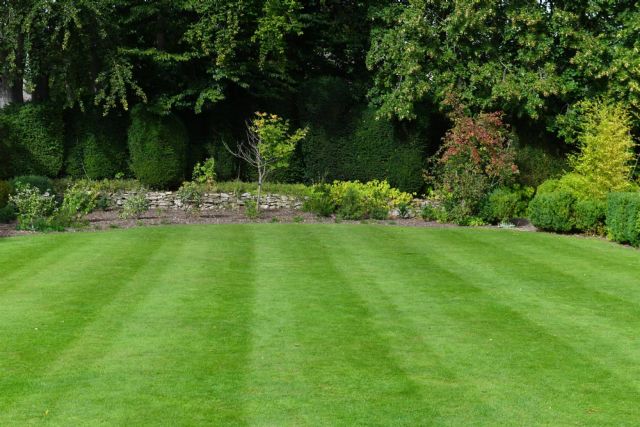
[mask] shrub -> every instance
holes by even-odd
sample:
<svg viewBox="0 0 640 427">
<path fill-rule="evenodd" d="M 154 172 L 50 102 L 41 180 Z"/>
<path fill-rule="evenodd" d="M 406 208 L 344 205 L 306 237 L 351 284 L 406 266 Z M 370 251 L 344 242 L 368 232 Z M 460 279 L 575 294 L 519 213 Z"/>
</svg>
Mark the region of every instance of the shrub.
<svg viewBox="0 0 640 427">
<path fill-rule="evenodd" d="M 366 183 L 362 183 L 358 181 L 335 181 L 329 188 L 329 192 L 331 200 L 336 207 L 338 215 L 345 219 L 386 219 L 390 208 L 396 208 L 402 204 L 409 204 L 412 199 L 411 195 L 391 187 L 386 181 L 379 181 L 375 180 Z"/>
<path fill-rule="evenodd" d="M 62 205 L 60 209 L 60 214 L 67 226 L 80 224 L 81 220 L 89 213 L 96 209 L 98 202 L 99 193 L 93 189 L 89 183 L 80 181 L 73 184 L 68 187 L 64 194 Z"/>
<path fill-rule="evenodd" d="M 631 133 L 631 120 L 629 112 L 621 105 L 605 101 L 582 101 L 577 108 L 581 115 L 573 126 L 577 132 L 576 136 L 569 139 L 576 139 L 580 151 L 569 159 L 574 172 L 566 184 L 575 187 L 581 198 L 605 200 L 609 192 L 624 191 L 630 191 L 630 180 L 633 169 L 633 161 L 635 157 L 633 150 L 635 145 Z"/>
<path fill-rule="evenodd" d="M 337 213 L 342 218 L 348 220 L 354 220 L 363 219 L 369 217 L 369 213 L 365 204 L 364 198 L 359 191 L 352 187 L 349 187 L 341 197 Z"/>
<path fill-rule="evenodd" d="M 77 178 L 86 178 L 94 180 L 113 178 L 116 174 L 127 170 L 127 153 L 125 125 L 123 120 L 109 116 L 103 117 L 95 113 L 89 113 L 79 116 L 73 136 L 74 140 L 69 150 L 69 154 L 66 160 L 66 173 L 70 176 Z"/>
<path fill-rule="evenodd" d="M 303 205 L 303 210 L 314 213 L 320 216 L 327 217 L 331 216 L 336 210 L 336 206 L 331 196 L 330 190 L 332 186 L 326 185 L 321 185 L 315 186 L 313 193 L 305 201 Z"/>
<path fill-rule="evenodd" d="M 560 232 L 571 232 L 575 227 L 575 220 L 573 210 L 576 200 L 575 196 L 570 193 L 562 191 L 538 194 L 532 199 L 529 205 L 529 217 L 533 225 L 544 230 Z"/>
<path fill-rule="evenodd" d="M 159 116 L 146 111 L 143 107 L 137 106 L 131 113 L 132 122 L 128 134 L 128 142 L 130 153 L 131 169 L 142 184 L 155 188 L 167 188 L 178 185 L 184 177 L 188 136 L 185 127 L 175 115 Z"/>
<path fill-rule="evenodd" d="M 434 166 L 430 180 L 434 187 L 435 194 L 441 201 L 450 221 L 460 224 L 467 224 L 470 218 L 477 216 L 488 193 L 494 188 L 511 184 L 517 172 L 513 151 L 510 147 L 510 140 L 500 113 L 482 113 L 475 117 L 467 117 L 458 112 L 453 116 L 454 127 L 446 134 L 442 148 L 431 160 Z"/>
<path fill-rule="evenodd" d="M 5 181 L 0 181 L 0 208 L 4 208 L 7 204 L 9 200 L 9 196 L 11 195 L 13 188 L 11 184 L 9 182 Z"/>
<path fill-rule="evenodd" d="M 145 213 L 149 210 L 150 206 L 149 202 L 144 193 L 140 193 L 129 196 L 125 201 L 120 216 L 123 219 L 131 219 L 133 218 L 138 219 Z"/>
<path fill-rule="evenodd" d="M 46 104 L 31 103 L 20 105 L 11 105 L 0 110 L 0 125 L 3 137 L 7 139 L 6 148 L 10 151 L 11 175 L 45 175 L 51 177 L 56 177 L 62 169 L 64 152 L 63 120 L 60 109 Z"/>
<path fill-rule="evenodd" d="M 29 184 L 22 184 L 17 184 L 15 194 L 10 197 L 10 201 L 16 206 L 19 228 L 25 230 L 43 230 L 50 229 L 52 225 L 52 219 L 57 210 L 57 204 L 54 196 L 47 192 L 42 193 L 39 189 Z"/>
<path fill-rule="evenodd" d="M 257 202 L 254 200 L 249 200 L 245 201 L 245 208 L 244 212 L 246 217 L 249 219 L 257 219 L 260 215 L 260 211 L 259 213 Z"/>
<path fill-rule="evenodd" d="M 13 179 L 12 184 L 15 189 L 20 185 L 29 185 L 33 187 L 38 188 L 42 193 L 50 191 L 54 188 L 54 184 L 52 180 L 46 177 L 42 176 L 20 176 Z"/>
<path fill-rule="evenodd" d="M 182 186 L 178 190 L 176 195 L 181 204 L 183 209 L 198 209 L 201 207 L 204 195 L 204 191 L 202 185 L 198 183 L 194 182 L 184 182 Z"/>
<path fill-rule="evenodd" d="M 607 206 L 606 221 L 608 236 L 613 240 L 620 243 L 628 243 L 634 246 L 640 246 L 640 193 L 636 192 L 628 192 L 624 193 L 610 193 L 607 200 Z"/>
<path fill-rule="evenodd" d="M 421 211 L 421 216 L 423 220 L 428 221 L 436 221 L 442 223 L 447 222 L 447 213 L 443 207 L 439 205 L 425 204 Z"/>
<path fill-rule="evenodd" d="M 598 200 L 578 200 L 574 206 L 576 229 L 583 232 L 598 234 L 603 234 L 605 229 L 606 207 L 606 203 Z"/>
<path fill-rule="evenodd" d="M 528 205 L 534 193 L 534 189 L 530 187 L 516 187 L 512 188 L 504 187 L 500 187 L 491 192 L 488 197 L 482 210 L 482 216 L 484 220 L 490 223 L 496 223 L 507 222 L 515 218 L 523 218 L 526 214 Z"/>
<path fill-rule="evenodd" d="M 0 208 L 0 223 L 9 223 L 15 220 L 17 216 L 16 210 L 14 205 L 10 203 L 11 204 L 8 204 L 4 207 Z"/>
<path fill-rule="evenodd" d="M 192 177 L 193 181 L 200 184 L 205 184 L 211 187 L 215 183 L 216 177 L 216 166 L 214 158 L 211 157 L 201 164 L 200 162 L 196 163 L 193 170 Z"/>
</svg>

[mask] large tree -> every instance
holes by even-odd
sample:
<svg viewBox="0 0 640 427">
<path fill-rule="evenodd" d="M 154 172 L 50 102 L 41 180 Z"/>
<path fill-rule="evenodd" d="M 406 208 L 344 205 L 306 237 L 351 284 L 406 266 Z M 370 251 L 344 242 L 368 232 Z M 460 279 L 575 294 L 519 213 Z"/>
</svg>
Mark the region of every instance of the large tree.
<svg viewBox="0 0 640 427">
<path fill-rule="evenodd" d="M 455 94 L 471 111 L 501 109 L 513 117 L 521 117 L 553 124 L 553 118 L 569 104 L 585 96 L 608 94 L 623 99 L 638 109 L 638 86 L 640 79 L 638 30 L 640 25 L 640 6 L 629 0 L 586 1 L 522 0 L 487 1 L 477 0 L 407 0 L 391 3 L 377 14 L 378 25 L 373 34 L 367 62 L 374 75 L 374 83 L 370 93 L 371 100 L 379 106 L 381 114 L 405 119 L 415 117 L 417 105 L 425 101 L 434 101 L 445 109 L 448 94 Z"/>
</svg>

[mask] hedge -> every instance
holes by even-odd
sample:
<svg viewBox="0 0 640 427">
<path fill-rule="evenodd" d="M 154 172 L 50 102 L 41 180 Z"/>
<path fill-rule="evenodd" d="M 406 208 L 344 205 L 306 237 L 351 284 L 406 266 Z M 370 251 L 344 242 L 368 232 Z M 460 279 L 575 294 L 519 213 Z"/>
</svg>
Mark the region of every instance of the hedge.
<svg viewBox="0 0 640 427">
<path fill-rule="evenodd" d="M 98 113 L 77 114 L 73 117 L 74 123 L 68 155 L 66 161 L 66 174 L 75 178 L 87 178 L 97 180 L 114 177 L 118 173 L 126 173 L 128 169 L 127 162 L 128 158 L 127 145 L 126 124 L 123 119 L 112 114 L 108 117 L 103 117 Z"/>
<path fill-rule="evenodd" d="M 310 124 L 310 132 L 302 143 L 302 156 L 304 163 L 305 180 L 313 182 L 340 180 L 358 180 L 364 182 L 374 180 L 388 180 L 391 185 L 404 191 L 418 192 L 423 187 L 422 171 L 424 164 L 424 153 L 419 143 L 408 138 L 399 138 L 392 123 L 383 119 L 377 119 L 373 109 L 367 108 L 347 115 L 339 120 L 345 125 L 340 129 L 335 131 L 335 125 L 318 125 Z"/>
<path fill-rule="evenodd" d="M 12 186 L 9 182 L 5 181 L 0 181 L 0 208 L 4 208 L 7 204 L 9 200 L 9 197 L 12 191 Z"/>
<path fill-rule="evenodd" d="M 5 140 L 0 151 L 8 152 L 10 159 L 10 168 L 5 165 L 0 164 L 0 174 L 6 177 L 10 175 L 43 175 L 51 177 L 57 177 L 62 169 L 64 154 L 64 128 L 61 110 L 47 104 L 37 103 L 28 103 L 23 105 L 11 105 L 0 110 L 0 136 Z"/>
<path fill-rule="evenodd" d="M 640 193 L 636 192 L 627 192 L 623 193 L 610 193 L 607 200 L 607 210 L 606 221 L 609 238 L 620 243 L 628 243 L 634 246 L 640 246 Z"/>
<path fill-rule="evenodd" d="M 130 165 L 132 170 L 141 183 L 153 188 L 164 188 L 177 187 L 185 177 L 186 160 L 188 139 L 187 131 L 178 117 L 174 115 L 160 116 L 147 111 L 141 105 L 133 109 L 131 116 L 132 121 L 128 133 L 128 143 L 130 154 Z"/>
</svg>

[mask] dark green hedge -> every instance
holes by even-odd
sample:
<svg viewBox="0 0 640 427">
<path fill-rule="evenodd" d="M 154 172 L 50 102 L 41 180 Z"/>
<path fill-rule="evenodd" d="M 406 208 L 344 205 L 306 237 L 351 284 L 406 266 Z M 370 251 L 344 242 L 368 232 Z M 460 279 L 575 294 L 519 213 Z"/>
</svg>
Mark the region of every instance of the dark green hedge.
<svg viewBox="0 0 640 427">
<path fill-rule="evenodd" d="M 582 200 L 576 202 L 574 206 L 574 211 L 576 228 L 581 231 L 590 233 L 603 234 L 605 225 L 606 211 L 606 202 L 595 200 Z"/>
<path fill-rule="evenodd" d="M 376 119 L 374 109 L 366 109 L 349 117 L 341 119 L 349 124 L 337 134 L 321 126 L 311 124 L 309 134 L 302 143 L 302 155 L 306 180 L 314 182 L 340 180 L 358 180 L 365 182 L 375 179 L 388 180 L 391 185 L 404 191 L 413 192 L 419 191 L 423 187 L 422 171 L 424 164 L 424 152 L 417 142 L 399 138 L 392 123 L 383 119 Z"/>
<path fill-rule="evenodd" d="M 51 177 L 57 177 L 62 169 L 64 153 L 64 128 L 61 110 L 46 104 L 28 103 L 23 105 L 11 105 L 0 110 L 0 135 L 4 141 L 0 150 L 5 153 L 10 160 L 10 167 L 0 161 L 0 175 L 6 176 L 25 175 L 43 175 Z"/>
<path fill-rule="evenodd" d="M 9 200 L 9 197 L 12 191 L 12 186 L 9 182 L 5 181 L 0 181 L 0 208 L 4 208 L 7 204 Z"/>
<path fill-rule="evenodd" d="M 529 217 L 533 225 L 543 230 L 559 232 L 569 232 L 575 229 L 576 225 L 574 213 L 575 198 L 571 193 L 559 191 L 549 193 L 537 194 L 532 200 L 529 205 Z"/>
<path fill-rule="evenodd" d="M 121 172 L 126 174 L 128 167 L 127 163 L 128 157 L 127 145 L 126 124 L 123 118 L 113 115 L 105 118 L 96 113 L 91 112 L 84 114 L 74 115 L 70 140 L 66 164 L 66 175 L 77 178 L 86 178 L 98 180 L 108 178 L 113 178 L 116 174 Z"/>
<path fill-rule="evenodd" d="M 155 188 L 169 188 L 178 186 L 185 177 L 186 159 L 188 140 L 188 134 L 183 124 L 178 117 L 174 115 L 160 116 L 146 111 L 142 106 L 138 106 L 131 112 L 131 123 L 128 134 L 128 143 L 130 154 L 130 165 L 133 172 L 142 184 Z"/>
<path fill-rule="evenodd" d="M 613 240 L 620 243 L 628 243 L 636 246 L 640 246 L 640 193 L 634 192 L 632 193 L 612 193 L 608 195 L 606 221 L 609 237 Z"/>
</svg>

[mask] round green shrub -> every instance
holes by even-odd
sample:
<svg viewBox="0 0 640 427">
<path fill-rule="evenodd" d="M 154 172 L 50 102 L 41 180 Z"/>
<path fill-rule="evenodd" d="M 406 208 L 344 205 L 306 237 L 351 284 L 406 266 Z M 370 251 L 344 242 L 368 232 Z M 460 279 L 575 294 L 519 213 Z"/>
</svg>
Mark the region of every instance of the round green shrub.
<svg viewBox="0 0 640 427">
<path fill-rule="evenodd" d="M 576 229 L 584 232 L 600 234 L 604 232 L 606 213 L 606 202 L 595 200 L 580 200 L 575 203 L 574 209 L 575 215 Z"/>
<path fill-rule="evenodd" d="M 12 175 L 43 175 L 51 177 L 57 177 L 62 168 L 64 156 L 64 128 L 61 110 L 46 104 L 28 103 L 23 105 L 11 105 L 0 110 L 0 127 L 4 136 L 8 140 L 4 149 L 10 151 Z"/>
<path fill-rule="evenodd" d="M 489 195 L 482 209 L 482 216 L 484 220 L 490 223 L 499 223 L 526 216 L 528 205 L 534 192 L 533 188 L 529 187 L 521 188 L 513 188 L 501 187 L 492 191 Z"/>
<path fill-rule="evenodd" d="M 174 115 L 160 116 L 149 112 L 140 106 L 133 109 L 131 116 L 132 121 L 128 132 L 128 143 L 130 154 L 130 165 L 133 172 L 142 184 L 154 188 L 166 188 L 177 187 L 184 178 L 186 163 L 186 155 L 188 140 L 187 131 L 179 118 Z"/>
<path fill-rule="evenodd" d="M 538 194 L 532 199 L 529 205 L 529 217 L 533 225 L 543 230 L 562 232 L 571 232 L 575 227 L 574 206 L 576 202 L 575 196 L 568 192 L 560 191 Z"/>
<path fill-rule="evenodd" d="M 86 178 L 97 180 L 112 178 L 119 172 L 124 172 L 128 169 L 127 164 L 127 145 L 124 121 L 118 117 L 103 117 L 95 113 L 88 113 L 77 118 L 77 123 L 72 145 L 69 150 L 69 154 L 66 161 L 66 173 L 70 176 L 77 178 Z"/>
</svg>

